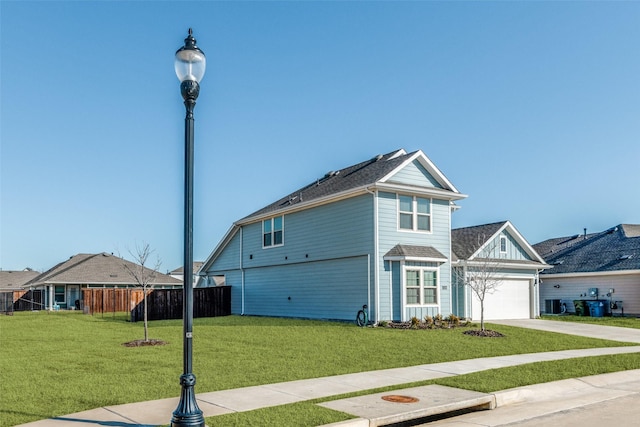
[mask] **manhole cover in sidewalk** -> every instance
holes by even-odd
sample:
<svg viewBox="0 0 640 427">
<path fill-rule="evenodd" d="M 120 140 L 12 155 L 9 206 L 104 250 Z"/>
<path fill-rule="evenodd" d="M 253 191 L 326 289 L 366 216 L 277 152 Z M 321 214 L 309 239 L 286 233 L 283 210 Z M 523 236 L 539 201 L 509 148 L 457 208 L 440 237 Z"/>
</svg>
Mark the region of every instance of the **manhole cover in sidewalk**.
<svg viewBox="0 0 640 427">
<path fill-rule="evenodd" d="M 419 401 L 420 400 L 414 397 L 401 395 L 386 395 L 381 397 L 383 400 L 394 403 L 415 403 Z"/>
</svg>

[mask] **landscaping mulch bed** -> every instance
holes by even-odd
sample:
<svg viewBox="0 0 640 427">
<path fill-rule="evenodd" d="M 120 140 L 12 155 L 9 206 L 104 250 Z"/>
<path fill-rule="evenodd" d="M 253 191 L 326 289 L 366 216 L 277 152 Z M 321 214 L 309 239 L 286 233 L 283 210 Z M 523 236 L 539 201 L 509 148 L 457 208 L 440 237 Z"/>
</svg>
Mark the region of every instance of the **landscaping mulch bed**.
<svg viewBox="0 0 640 427">
<path fill-rule="evenodd" d="M 144 339 L 139 339 L 141 340 L 136 340 L 124 343 L 123 342 L 123 346 L 128 347 L 154 346 L 164 345 L 168 344 L 168 343 L 162 340 L 156 339 L 150 339 L 145 341 Z"/>
<path fill-rule="evenodd" d="M 385 323 L 384 327 L 395 329 L 405 329 L 407 330 L 412 329 L 419 330 L 442 329 L 467 328 L 478 325 L 466 320 L 451 321 L 443 320 L 436 320 L 431 322 L 422 321 L 418 322 L 391 322 Z M 463 331 L 463 334 L 480 337 L 488 337 L 493 338 L 498 337 L 502 337 L 506 336 L 499 332 L 491 330 L 471 329 Z"/>
<path fill-rule="evenodd" d="M 463 332 L 463 333 L 467 335 L 471 335 L 481 337 L 504 337 L 505 335 L 499 332 L 491 330 L 470 330 Z"/>
</svg>

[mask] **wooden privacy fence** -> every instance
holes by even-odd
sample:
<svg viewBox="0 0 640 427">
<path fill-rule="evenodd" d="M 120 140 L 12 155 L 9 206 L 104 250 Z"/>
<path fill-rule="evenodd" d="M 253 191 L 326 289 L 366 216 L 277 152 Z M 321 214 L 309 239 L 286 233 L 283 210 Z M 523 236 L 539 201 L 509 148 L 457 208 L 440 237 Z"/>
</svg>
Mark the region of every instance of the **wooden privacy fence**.
<svg viewBox="0 0 640 427">
<path fill-rule="evenodd" d="M 226 316 L 231 314 L 231 287 L 225 286 L 217 286 L 206 288 L 197 288 L 193 289 L 193 318 Z M 178 319 L 182 319 L 183 303 L 183 289 L 160 289 L 152 291 L 147 297 L 147 302 L 148 320 Z M 144 320 L 144 304 L 140 303 L 131 311 L 132 322 Z"/>
<path fill-rule="evenodd" d="M 143 299 L 143 293 L 142 289 L 120 288 L 87 288 L 82 290 L 83 297 L 82 306 L 83 311 L 88 314 L 98 314 L 122 312 L 131 312 Z"/>
<path fill-rule="evenodd" d="M 99 314 L 121 312 L 131 312 L 131 322 L 142 321 L 144 317 L 143 293 L 141 289 L 118 289 L 96 288 L 83 290 L 83 307 L 85 313 L 94 314 Z M 193 293 L 193 308 L 194 318 L 226 316 L 231 314 L 231 287 L 225 286 L 217 286 L 208 288 L 194 288 Z M 182 319 L 183 289 L 158 289 L 150 292 L 147 297 L 148 320 Z"/>
</svg>

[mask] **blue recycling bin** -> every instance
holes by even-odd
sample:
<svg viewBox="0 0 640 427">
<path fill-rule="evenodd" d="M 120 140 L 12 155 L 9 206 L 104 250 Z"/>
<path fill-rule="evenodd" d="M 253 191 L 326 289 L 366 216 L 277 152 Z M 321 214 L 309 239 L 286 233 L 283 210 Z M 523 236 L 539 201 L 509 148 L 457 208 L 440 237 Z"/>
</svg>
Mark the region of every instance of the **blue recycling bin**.
<svg viewBox="0 0 640 427">
<path fill-rule="evenodd" d="M 590 315 L 593 317 L 603 317 L 605 312 L 605 307 L 603 302 L 601 301 L 589 301 L 589 307 Z"/>
</svg>

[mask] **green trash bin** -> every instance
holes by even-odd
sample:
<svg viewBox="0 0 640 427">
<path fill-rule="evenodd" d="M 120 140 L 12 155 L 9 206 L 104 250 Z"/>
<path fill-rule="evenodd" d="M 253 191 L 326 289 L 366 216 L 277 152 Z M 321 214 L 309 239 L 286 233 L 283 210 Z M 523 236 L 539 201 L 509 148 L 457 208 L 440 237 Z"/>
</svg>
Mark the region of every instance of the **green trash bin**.
<svg viewBox="0 0 640 427">
<path fill-rule="evenodd" d="M 584 300 L 574 300 L 573 303 L 574 301 L 575 312 L 577 316 L 588 316 L 589 314 L 588 309 L 587 311 L 586 301 Z"/>
</svg>

